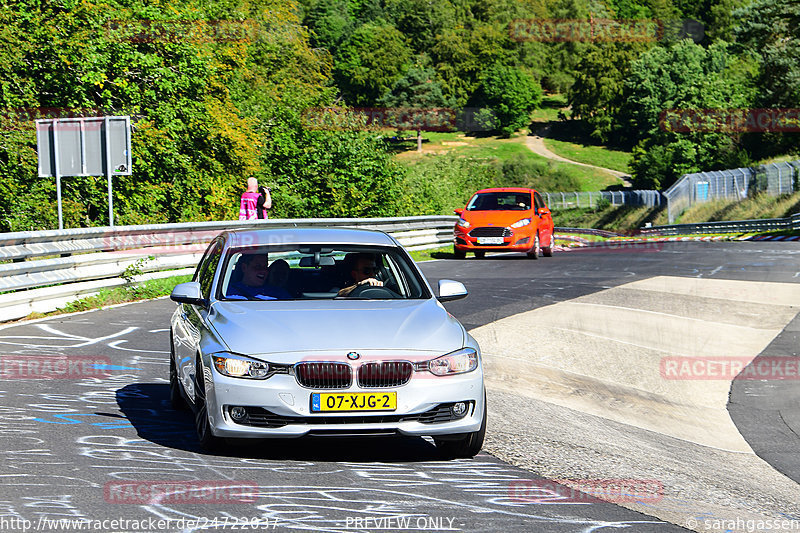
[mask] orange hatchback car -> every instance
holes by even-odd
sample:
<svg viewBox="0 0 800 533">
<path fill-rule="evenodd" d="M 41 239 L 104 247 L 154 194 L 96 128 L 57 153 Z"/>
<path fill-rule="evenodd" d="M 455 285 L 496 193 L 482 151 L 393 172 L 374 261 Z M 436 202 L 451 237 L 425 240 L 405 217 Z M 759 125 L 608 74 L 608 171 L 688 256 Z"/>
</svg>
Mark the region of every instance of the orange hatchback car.
<svg viewBox="0 0 800 533">
<path fill-rule="evenodd" d="M 517 188 L 491 188 L 477 191 L 469 201 L 464 209 L 456 209 L 455 213 L 460 216 L 454 230 L 454 253 L 457 258 L 464 258 L 467 252 L 473 252 L 476 257 L 481 258 L 488 251 L 503 251 L 526 252 L 529 258 L 537 259 L 540 251 L 544 256 L 552 256 L 554 245 L 554 223 L 550 212 L 540 194 L 533 189 Z"/>
</svg>

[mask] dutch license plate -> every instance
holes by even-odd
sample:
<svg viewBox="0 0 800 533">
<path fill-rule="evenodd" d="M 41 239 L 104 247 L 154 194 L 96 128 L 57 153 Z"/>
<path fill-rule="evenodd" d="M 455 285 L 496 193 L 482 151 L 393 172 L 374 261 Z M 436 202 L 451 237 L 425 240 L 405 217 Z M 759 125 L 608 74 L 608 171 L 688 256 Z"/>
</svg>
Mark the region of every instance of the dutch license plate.
<svg viewBox="0 0 800 533">
<path fill-rule="evenodd" d="M 380 393 L 312 393 L 311 398 L 311 412 L 339 411 L 396 411 L 397 405 L 396 392 L 382 392 Z"/>
<path fill-rule="evenodd" d="M 477 243 L 480 244 L 504 244 L 504 238 L 502 237 L 480 237 L 478 238 L 477 239 Z"/>
</svg>

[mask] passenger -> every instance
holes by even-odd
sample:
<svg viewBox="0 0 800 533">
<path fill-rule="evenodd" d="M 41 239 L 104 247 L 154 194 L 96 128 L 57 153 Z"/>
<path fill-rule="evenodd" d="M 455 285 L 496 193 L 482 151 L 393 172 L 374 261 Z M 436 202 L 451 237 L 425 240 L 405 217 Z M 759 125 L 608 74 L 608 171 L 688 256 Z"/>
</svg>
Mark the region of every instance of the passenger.
<svg viewBox="0 0 800 533">
<path fill-rule="evenodd" d="M 383 286 L 383 282 L 376 279 L 375 276 L 378 272 L 375 255 L 366 253 L 348 254 L 345 260 L 350 262 L 352 266 L 350 272 L 351 279 L 350 284 L 338 291 L 338 296 L 347 296 L 357 287 L 362 285 L 379 286 Z"/>
<path fill-rule="evenodd" d="M 267 278 L 268 270 L 267 265 L 268 259 L 266 254 L 242 254 L 237 263 L 226 296 L 239 296 L 249 299 L 271 300 L 276 299 L 291 299 L 291 295 L 286 290 L 279 287 L 274 287 L 267 284 Z"/>
<path fill-rule="evenodd" d="M 290 266 L 284 259 L 279 259 L 272 262 L 268 269 L 266 284 L 271 287 L 282 289 L 288 294 L 292 292 L 290 289 L 289 282 Z"/>
</svg>

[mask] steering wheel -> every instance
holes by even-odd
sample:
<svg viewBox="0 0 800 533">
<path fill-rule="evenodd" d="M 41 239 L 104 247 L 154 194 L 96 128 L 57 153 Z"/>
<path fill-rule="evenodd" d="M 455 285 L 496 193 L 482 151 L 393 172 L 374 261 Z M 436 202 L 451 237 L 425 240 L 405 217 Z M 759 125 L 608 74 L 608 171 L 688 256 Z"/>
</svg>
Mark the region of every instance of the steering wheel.
<svg viewBox="0 0 800 533">
<path fill-rule="evenodd" d="M 366 284 L 364 285 L 359 285 L 348 294 L 347 297 L 374 299 L 394 299 L 399 298 L 399 295 L 387 288 L 382 286 L 374 286 Z"/>
</svg>

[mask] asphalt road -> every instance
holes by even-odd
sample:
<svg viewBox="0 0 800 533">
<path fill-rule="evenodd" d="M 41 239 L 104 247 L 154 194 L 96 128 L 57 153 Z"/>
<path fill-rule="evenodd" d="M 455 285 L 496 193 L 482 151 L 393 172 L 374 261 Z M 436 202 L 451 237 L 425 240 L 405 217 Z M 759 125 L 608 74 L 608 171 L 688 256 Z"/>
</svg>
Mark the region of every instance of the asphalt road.
<svg viewBox="0 0 800 533">
<path fill-rule="evenodd" d="M 535 468 L 523 471 L 484 452 L 472 460 L 442 461 L 431 442 L 424 439 L 309 439 L 257 442 L 232 447 L 223 455 L 207 455 L 197 447 L 191 415 L 168 408 L 168 319 L 175 305 L 164 299 L 0 329 L 0 359 L 45 356 L 83 356 L 107 358 L 106 376 L 80 379 L 17 379 L 7 376 L 0 384 L 1 406 L 0 531 L 78 530 L 66 524 L 59 528 L 48 520 L 83 519 L 83 530 L 152 531 L 207 530 L 221 531 L 256 530 L 373 531 L 380 530 L 499 531 L 589 531 L 625 527 L 631 531 L 667 531 L 680 528 L 607 502 L 592 501 L 537 476 Z M 422 267 L 432 284 L 444 277 L 463 281 L 471 292 L 468 299 L 450 303 L 447 308 L 469 328 L 531 309 L 655 275 L 689 276 L 791 282 L 800 274 L 800 246 L 793 243 L 683 243 L 594 251 L 567 252 L 534 261 L 515 256 L 424 263 Z M 207 490 L 151 497 L 168 484 L 198 489 L 197 481 Z M 783 455 L 779 468 L 793 468 L 791 459 Z"/>
</svg>

